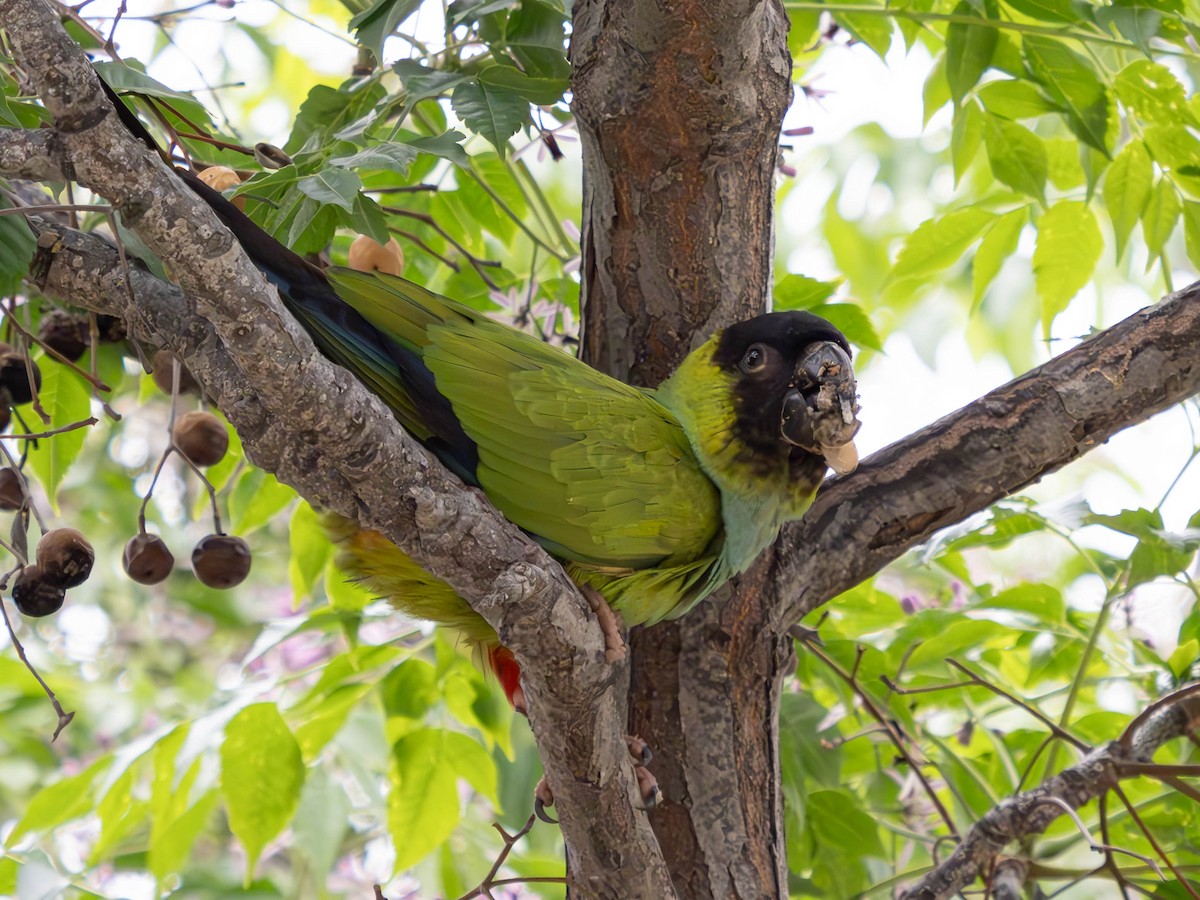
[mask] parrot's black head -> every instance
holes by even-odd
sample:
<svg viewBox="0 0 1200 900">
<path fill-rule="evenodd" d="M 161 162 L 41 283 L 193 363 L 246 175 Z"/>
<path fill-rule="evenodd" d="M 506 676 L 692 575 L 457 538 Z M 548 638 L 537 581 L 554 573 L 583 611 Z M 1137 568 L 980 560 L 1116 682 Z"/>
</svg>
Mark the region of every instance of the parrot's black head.
<svg viewBox="0 0 1200 900">
<path fill-rule="evenodd" d="M 764 314 L 726 328 L 719 337 L 712 362 L 734 377 L 735 435 L 753 456 L 766 462 L 777 460 L 787 452 L 794 466 L 828 465 L 841 475 L 853 469 L 858 461 L 851 441 L 858 429 L 856 383 L 851 363 L 851 349 L 845 337 L 827 321 L 808 312 L 792 311 Z"/>
</svg>

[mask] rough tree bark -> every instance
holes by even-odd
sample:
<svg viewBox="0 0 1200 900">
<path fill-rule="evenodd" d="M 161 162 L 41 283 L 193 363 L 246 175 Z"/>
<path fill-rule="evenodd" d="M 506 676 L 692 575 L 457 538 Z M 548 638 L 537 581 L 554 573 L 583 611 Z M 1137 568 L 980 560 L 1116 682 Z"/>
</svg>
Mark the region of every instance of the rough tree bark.
<svg viewBox="0 0 1200 900">
<path fill-rule="evenodd" d="M 670 4 L 593 0 L 574 6 L 572 47 L 574 110 L 581 132 L 585 176 L 583 220 L 584 359 L 604 371 L 634 384 L 655 385 L 710 331 L 765 310 L 772 280 L 774 183 L 780 126 L 792 95 L 786 12 L 775 0 L 688 0 Z M 775 598 L 763 564 L 685 619 L 631 635 L 630 730 L 649 737 L 656 753 L 655 773 L 668 801 L 649 816 L 680 897 L 773 897 L 787 894 L 776 732 L 779 691 L 792 654 L 789 640 L 768 627 Z"/>
<path fill-rule="evenodd" d="M 501 633 L 525 665 L 535 735 L 560 805 L 575 883 L 584 897 L 776 897 L 786 892 L 776 733 L 779 686 L 792 658 L 786 626 L 927 535 L 1058 467 L 1123 428 L 1200 390 L 1200 315 L 1194 290 L 1177 295 L 866 462 L 859 473 L 826 487 L 808 520 L 793 530 L 729 593 L 709 601 L 682 622 L 635 634 L 628 722 L 656 744 L 655 769 L 670 801 L 649 818 L 636 811 L 623 744 L 625 694 L 603 662 L 603 641 L 583 602 L 556 564 L 422 452 L 364 387 L 322 359 L 210 212 L 113 122 L 88 65 L 41 0 L 0 0 L 0 17 L 56 124 L 50 133 L 0 129 L 0 175 L 52 180 L 75 179 L 121 207 L 126 222 L 171 266 L 184 290 L 135 270 L 132 294 L 111 245 L 44 220 L 33 222 L 44 238 L 36 275 L 51 296 L 129 319 L 138 336 L 180 353 L 240 432 L 254 460 L 313 499 L 381 530 L 461 592 Z M 771 187 L 778 125 L 789 91 L 784 14 L 777 3 L 624 2 L 578 2 L 573 52 L 587 175 L 585 231 L 586 351 L 599 365 L 637 383 L 655 383 L 703 332 L 763 306 L 770 280 Z M 1041 416 L 1068 422 L 1006 455 L 1015 428 Z"/>
</svg>

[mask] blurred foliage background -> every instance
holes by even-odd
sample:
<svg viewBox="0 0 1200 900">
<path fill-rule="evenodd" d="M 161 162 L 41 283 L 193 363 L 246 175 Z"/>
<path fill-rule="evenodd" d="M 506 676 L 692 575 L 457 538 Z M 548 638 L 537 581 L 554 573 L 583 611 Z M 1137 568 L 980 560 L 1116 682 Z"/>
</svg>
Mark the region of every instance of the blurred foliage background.
<svg viewBox="0 0 1200 900">
<path fill-rule="evenodd" d="M 75 718 L 54 743 L 51 704 L 11 648 L 0 655 L 0 893 L 22 897 L 366 897 L 463 897 L 479 884 L 504 845 L 492 822 L 514 832 L 527 818 L 540 766 L 527 728 L 452 638 L 400 617 L 341 578 L 312 508 L 243 458 L 235 437 L 228 457 L 208 471 L 228 530 L 252 545 L 251 579 L 228 593 L 200 586 L 185 563 L 196 540 L 213 530 L 206 491 L 176 456 L 167 461 L 147 507 L 148 529 L 162 535 L 181 563 L 161 586 L 136 586 L 123 575 L 120 556 L 168 439 L 169 399 L 149 381 L 130 346 L 106 343 L 82 362 L 108 385 L 113 421 L 85 379 L 34 350 L 45 377 L 41 397 L 52 429 L 95 415 L 97 426 L 35 442 L 11 440 L 45 520 L 78 528 L 96 545 L 96 571 L 53 618 L 12 620 L 30 659 Z M 866 452 L 911 431 L 1193 279 L 1200 256 L 1200 158 L 1196 0 L 905 0 L 893 4 L 788 2 L 797 92 L 785 129 L 778 193 L 777 307 L 810 307 L 836 321 L 859 347 Z M 1034 709 L 1090 743 L 1109 741 L 1152 699 L 1195 676 L 1200 639 L 1195 557 L 1200 541 L 1197 410 L 1191 401 L 931 542 L 813 616 L 825 647 L 800 650 L 781 725 L 791 889 L 797 897 L 884 896 L 931 864 L 947 815 L 962 829 L 1003 798 L 1076 760 L 1029 711 Z M 554 0 L 344 0 L 217 0 L 188 5 L 92 2 L 63 12 L 107 80 L 181 156 L 238 170 L 249 214 L 293 248 L 342 260 L 355 232 L 400 242 L 406 276 L 573 350 L 578 316 L 578 233 L 581 171 L 568 103 L 569 8 Z M 1104 823 L 1127 877 L 1153 897 L 1197 896 L 1194 888 L 1159 880 L 1145 859 L 1167 855 L 1181 872 L 1200 879 L 1200 805 L 1174 789 L 1145 778 L 1125 788 L 1139 816 L 1110 807 Z M 1119 896 L 1075 825 L 1065 818 L 1027 850 L 1065 897 Z M 559 896 L 563 857 L 558 831 L 540 823 L 508 855 L 495 896 Z M 49 302 L 20 288 L 31 241 L 17 218 L 0 217 L 0 290 L 15 298 L 4 327 L 36 330 Z M 46 118 L 9 57 L 0 58 L 0 125 L 31 127 Z M 864 707 L 868 696 L 905 729 L 942 806 L 940 812 Z M 963 680 L 949 658 L 1030 705 L 1027 710 L 979 684 L 901 697 L 882 682 L 920 689 Z M 260 140 L 282 147 L 292 164 L 266 170 L 249 150 Z M 1194 763 L 1196 747 L 1181 741 L 1158 759 Z M 41 421 L 25 406 L 11 431 L 41 431 Z M 110 230 L 107 215 L 81 213 L 81 227 Z M 46 184 L 58 202 L 89 199 Z M 1082 820 L 1098 835 L 1100 812 L 1087 807 Z"/>
</svg>

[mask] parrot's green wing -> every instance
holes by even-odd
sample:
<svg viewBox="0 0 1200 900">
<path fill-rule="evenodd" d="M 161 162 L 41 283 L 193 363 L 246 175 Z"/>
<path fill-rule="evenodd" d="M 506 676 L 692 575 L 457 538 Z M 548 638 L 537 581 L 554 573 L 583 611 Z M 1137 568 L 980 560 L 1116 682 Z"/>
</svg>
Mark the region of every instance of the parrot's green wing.
<svg viewBox="0 0 1200 900">
<path fill-rule="evenodd" d="M 444 422 L 431 422 L 427 410 L 437 404 L 426 395 L 431 385 L 452 410 L 456 426 L 476 447 L 473 479 L 502 513 L 558 555 L 576 562 L 619 570 L 682 563 L 701 554 L 720 530 L 720 496 L 693 455 L 687 436 L 675 417 L 650 395 L 601 374 L 561 350 L 398 278 L 331 269 L 327 274 L 339 296 L 397 344 L 419 356 L 433 383 L 423 385 L 421 373 L 393 371 L 384 398 L 403 392 L 403 402 L 391 404 L 403 422 L 416 415 L 416 434 L 433 432 L 462 460 L 462 449 L 451 447 L 453 430 Z M 374 383 L 388 372 L 350 344 L 338 361 Z M 429 444 L 438 453 L 438 440 Z"/>
</svg>

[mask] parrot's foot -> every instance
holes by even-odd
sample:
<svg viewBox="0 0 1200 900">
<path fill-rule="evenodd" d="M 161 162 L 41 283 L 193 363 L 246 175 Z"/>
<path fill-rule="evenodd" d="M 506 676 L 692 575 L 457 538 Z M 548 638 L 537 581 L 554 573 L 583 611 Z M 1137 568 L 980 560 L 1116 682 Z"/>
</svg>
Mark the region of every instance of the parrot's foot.
<svg viewBox="0 0 1200 900">
<path fill-rule="evenodd" d="M 653 759 L 653 754 L 647 742 L 637 735 L 626 735 L 626 741 L 628 750 L 634 763 L 637 780 L 642 802 L 640 808 L 647 811 L 656 808 L 662 801 L 663 795 L 654 775 L 646 768 Z"/>
<path fill-rule="evenodd" d="M 646 741 L 636 735 L 626 735 L 626 741 L 629 752 L 636 765 L 646 766 L 653 760 L 653 754 L 650 747 Z"/>
<path fill-rule="evenodd" d="M 535 787 L 534 796 L 534 812 L 538 819 L 550 824 L 557 824 L 557 820 L 550 816 L 546 811 L 546 807 L 553 806 L 554 802 L 553 794 L 543 776 Z"/>
<path fill-rule="evenodd" d="M 581 585 L 580 589 L 598 620 L 605 639 L 605 661 L 610 664 L 622 661 L 626 655 L 626 646 L 621 633 L 623 625 L 619 616 L 599 592 L 587 585 Z"/>
<path fill-rule="evenodd" d="M 645 766 L 634 766 L 642 802 L 640 809 L 647 811 L 657 808 L 663 799 L 663 795 L 654 775 Z"/>
<path fill-rule="evenodd" d="M 633 762 L 641 800 L 637 808 L 647 811 L 655 808 L 663 801 L 663 795 L 654 775 L 645 767 L 651 762 L 653 755 L 648 744 L 638 736 L 628 735 L 625 740 Z M 558 823 L 545 810 L 554 805 L 554 796 L 544 776 L 539 780 L 534 792 L 534 813 L 540 820 L 552 824 Z"/>
</svg>

